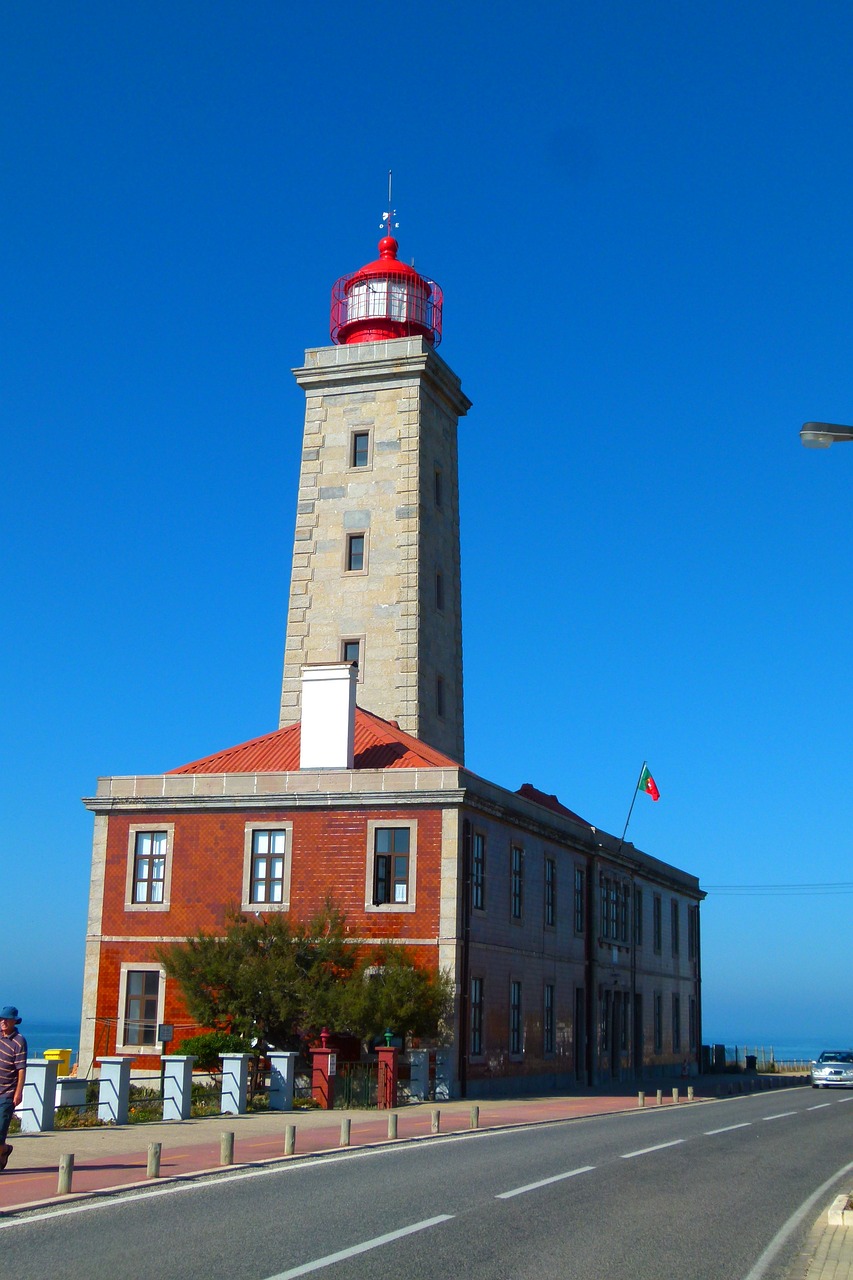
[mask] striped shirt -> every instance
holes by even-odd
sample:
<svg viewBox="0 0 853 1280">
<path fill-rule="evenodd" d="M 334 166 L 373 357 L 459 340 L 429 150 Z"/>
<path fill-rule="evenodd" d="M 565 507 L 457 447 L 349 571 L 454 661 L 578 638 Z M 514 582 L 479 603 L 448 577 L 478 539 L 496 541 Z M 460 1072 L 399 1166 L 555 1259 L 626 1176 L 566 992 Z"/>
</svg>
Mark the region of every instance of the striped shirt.
<svg viewBox="0 0 853 1280">
<path fill-rule="evenodd" d="M 0 1034 L 0 1097 L 13 1097 L 17 1086 L 18 1078 L 18 1071 L 26 1069 L 27 1051 L 27 1043 L 25 1038 L 17 1032 L 9 1036 Z"/>
</svg>

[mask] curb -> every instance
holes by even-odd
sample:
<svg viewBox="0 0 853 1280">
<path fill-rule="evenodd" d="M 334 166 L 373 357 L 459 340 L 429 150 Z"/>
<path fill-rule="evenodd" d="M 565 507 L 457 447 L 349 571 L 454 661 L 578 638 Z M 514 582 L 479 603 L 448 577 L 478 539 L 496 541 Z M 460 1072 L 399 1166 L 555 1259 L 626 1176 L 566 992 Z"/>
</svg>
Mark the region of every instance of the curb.
<svg viewBox="0 0 853 1280">
<path fill-rule="evenodd" d="M 480 1125 L 476 1128 L 453 1129 L 445 1132 L 419 1134 L 393 1139 L 383 1139 L 346 1146 L 339 1146 L 289 1155 L 281 1155 L 223 1165 L 213 1165 L 208 1168 L 78 1192 L 73 1191 L 34 1201 L 24 1202 L 0 1210 L 0 1229 L 16 1217 L 47 1208 L 56 1208 L 93 1200 L 102 1200 L 142 1189 L 151 1189 L 225 1175 L 240 1170 L 263 1169 L 275 1165 L 283 1165 L 362 1151 L 388 1149 L 440 1139 L 462 1139 L 486 1134 L 538 1128 L 549 1125 L 575 1123 L 610 1115 L 637 1114 L 660 1114 L 674 1106 L 671 1102 L 662 1106 L 640 1107 L 636 1103 L 610 1111 L 501 1124 Z M 680 1106 L 691 1106 L 717 1100 L 710 1098 L 681 1102 Z"/>
</svg>

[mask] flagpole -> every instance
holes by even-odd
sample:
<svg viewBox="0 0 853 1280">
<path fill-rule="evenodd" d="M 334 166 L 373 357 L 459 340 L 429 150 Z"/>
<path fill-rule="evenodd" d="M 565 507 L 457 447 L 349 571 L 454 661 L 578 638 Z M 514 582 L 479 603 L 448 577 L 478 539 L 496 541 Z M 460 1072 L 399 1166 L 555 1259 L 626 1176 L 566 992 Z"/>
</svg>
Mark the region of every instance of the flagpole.
<svg viewBox="0 0 853 1280">
<path fill-rule="evenodd" d="M 620 853 L 624 844 L 625 838 L 636 798 L 643 775 L 648 762 L 644 760 L 637 782 L 635 786 L 630 807 L 628 813 L 620 842 L 619 849 Z"/>
</svg>

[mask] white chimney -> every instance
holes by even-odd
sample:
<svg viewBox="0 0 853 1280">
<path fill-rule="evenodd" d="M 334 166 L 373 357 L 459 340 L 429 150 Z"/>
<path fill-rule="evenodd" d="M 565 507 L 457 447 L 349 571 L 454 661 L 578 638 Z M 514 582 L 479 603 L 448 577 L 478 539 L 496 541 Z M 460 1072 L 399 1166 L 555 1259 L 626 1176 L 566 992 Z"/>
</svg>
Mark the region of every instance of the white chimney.
<svg viewBox="0 0 853 1280">
<path fill-rule="evenodd" d="M 353 769 L 357 670 L 355 663 L 308 664 L 302 668 L 300 769 L 333 768 Z"/>
</svg>

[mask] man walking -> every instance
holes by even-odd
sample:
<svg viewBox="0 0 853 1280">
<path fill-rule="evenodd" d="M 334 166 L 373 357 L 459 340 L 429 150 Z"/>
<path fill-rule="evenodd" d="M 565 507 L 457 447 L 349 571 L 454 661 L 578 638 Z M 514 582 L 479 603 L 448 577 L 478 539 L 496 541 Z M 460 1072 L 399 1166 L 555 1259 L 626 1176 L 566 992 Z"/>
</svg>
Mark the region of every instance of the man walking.
<svg viewBox="0 0 853 1280">
<path fill-rule="evenodd" d="M 5 1169 L 13 1149 L 6 1140 L 14 1109 L 21 1104 L 26 1072 L 27 1048 L 26 1039 L 16 1030 L 21 1021 L 16 1007 L 6 1006 L 0 1009 L 0 1173 Z"/>
</svg>

